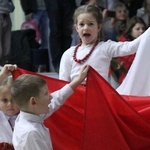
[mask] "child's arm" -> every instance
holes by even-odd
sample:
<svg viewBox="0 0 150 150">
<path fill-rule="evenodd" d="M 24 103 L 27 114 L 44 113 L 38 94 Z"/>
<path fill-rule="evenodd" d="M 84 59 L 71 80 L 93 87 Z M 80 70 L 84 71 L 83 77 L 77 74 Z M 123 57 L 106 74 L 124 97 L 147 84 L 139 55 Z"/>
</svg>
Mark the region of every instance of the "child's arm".
<svg viewBox="0 0 150 150">
<path fill-rule="evenodd" d="M 2 83 L 4 79 L 6 79 L 10 74 L 11 76 L 11 72 L 17 69 L 17 65 L 6 64 L 6 66 L 5 64 L 0 73 L 0 85 Z"/>
<path fill-rule="evenodd" d="M 89 65 L 85 65 L 81 70 L 79 75 L 78 76 L 78 77 L 68 84 L 67 83 L 64 87 L 57 91 L 51 94 L 53 98 L 50 103 L 49 106 L 49 113 L 42 117 L 46 118 L 48 117 L 54 112 L 60 108 L 60 106 L 62 106 L 68 98 L 72 95 L 74 91 L 77 87 L 77 86 L 81 84 L 82 82 L 86 77 L 89 69 Z"/>
<path fill-rule="evenodd" d="M 89 69 L 89 65 L 84 65 L 86 66 L 82 67 L 80 73 L 78 77 L 71 82 L 70 81 L 69 85 L 74 91 L 76 89 L 78 85 L 79 85 L 83 82 L 87 75 Z"/>
</svg>

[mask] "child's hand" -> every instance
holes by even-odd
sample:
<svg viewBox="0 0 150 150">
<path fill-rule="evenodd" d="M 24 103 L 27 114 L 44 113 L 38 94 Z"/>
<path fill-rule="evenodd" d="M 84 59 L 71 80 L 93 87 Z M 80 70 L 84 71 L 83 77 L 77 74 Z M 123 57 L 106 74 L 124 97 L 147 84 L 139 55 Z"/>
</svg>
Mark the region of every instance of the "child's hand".
<svg viewBox="0 0 150 150">
<path fill-rule="evenodd" d="M 88 65 L 84 65 L 86 66 L 82 67 L 80 73 L 78 77 L 71 82 L 70 82 L 69 86 L 70 84 L 70 86 L 73 90 L 79 85 L 82 83 L 82 80 L 83 82 L 86 77 L 90 66 Z"/>
<path fill-rule="evenodd" d="M 0 73 L 1 74 L 10 75 L 11 72 L 17 69 L 17 65 L 6 64 L 6 66 L 5 64 Z"/>
<path fill-rule="evenodd" d="M 82 67 L 80 71 L 79 77 L 78 78 L 79 82 L 85 81 L 84 80 L 87 76 L 88 71 L 90 66 L 88 65 L 86 65 Z"/>
<path fill-rule="evenodd" d="M 102 12 L 103 19 L 104 21 L 107 17 L 107 9 L 104 9 Z"/>
<path fill-rule="evenodd" d="M 5 64 L 3 68 L 2 66 L 2 70 L 0 72 L 0 85 L 2 83 L 4 79 L 6 79 L 10 74 L 11 76 L 11 72 L 17 69 L 17 65 L 6 64 L 6 66 Z"/>
</svg>

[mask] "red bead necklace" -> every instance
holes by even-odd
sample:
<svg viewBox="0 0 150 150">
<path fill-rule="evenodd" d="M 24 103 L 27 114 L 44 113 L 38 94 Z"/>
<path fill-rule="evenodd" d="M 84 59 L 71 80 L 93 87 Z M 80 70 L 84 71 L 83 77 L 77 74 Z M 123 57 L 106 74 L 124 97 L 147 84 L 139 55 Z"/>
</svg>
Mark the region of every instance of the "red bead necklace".
<svg viewBox="0 0 150 150">
<path fill-rule="evenodd" d="M 74 61 L 76 61 L 78 63 L 82 63 L 86 61 L 92 53 L 97 45 L 98 43 L 98 41 L 96 41 L 90 51 L 85 57 L 81 59 L 77 59 L 76 56 L 78 48 L 80 47 L 82 43 L 79 43 L 76 47 L 74 51 L 73 57 Z"/>
</svg>

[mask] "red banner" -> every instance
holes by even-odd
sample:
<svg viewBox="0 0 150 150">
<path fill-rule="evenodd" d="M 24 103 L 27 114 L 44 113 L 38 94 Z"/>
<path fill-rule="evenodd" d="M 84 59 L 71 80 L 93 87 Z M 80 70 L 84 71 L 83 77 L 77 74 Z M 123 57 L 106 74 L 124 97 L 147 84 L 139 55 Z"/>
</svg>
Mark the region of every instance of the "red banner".
<svg viewBox="0 0 150 150">
<path fill-rule="evenodd" d="M 75 92 L 66 102 L 62 107 L 49 118 L 45 120 L 45 124 L 50 130 L 51 135 L 54 149 L 57 150 L 111 150 L 149 150 L 150 148 L 150 97 L 122 96 L 117 93 L 93 68 L 90 68 L 87 79 L 87 83 L 86 87 L 79 86 Z M 52 92 L 59 89 L 67 83 L 53 78 L 39 75 L 44 78 L 48 84 L 49 92 Z M 13 73 L 14 78 L 25 73 L 36 74 L 25 70 L 19 69 Z"/>
</svg>

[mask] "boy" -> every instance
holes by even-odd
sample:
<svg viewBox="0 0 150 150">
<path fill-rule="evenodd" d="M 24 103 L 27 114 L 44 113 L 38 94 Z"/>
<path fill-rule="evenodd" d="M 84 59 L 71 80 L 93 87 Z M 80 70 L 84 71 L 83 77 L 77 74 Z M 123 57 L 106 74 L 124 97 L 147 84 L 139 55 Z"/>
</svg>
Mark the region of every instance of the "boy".
<svg viewBox="0 0 150 150">
<path fill-rule="evenodd" d="M 82 68 L 80 73 L 78 77 L 74 80 L 68 84 L 64 86 L 61 90 L 55 92 L 50 95 L 49 96 L 48 89 L 46 83 L 41 77 L 33 75 L 22 75 L 15 80 L 12 86 L 11 92 L 13 101 L 19 108 L 21 110 L 19 115 L 16 120 L 15 125 L 13 137 L 13 143 L 15 150 L 30 150 L 34 149 L 39 150 L 51 150 L 53 149 L 50 137 L 49 130 L 43 125 L 43 121 L 59 108 L 73 92 L 77 86 L 81 84 L 84 80 L 86 77 L 89 68 L 88 64 Z"/>
<path fill-rule="evenodd" d="M 14 105 L 13 104 L 11 98 L 11 93 L 10 91 L 11 85 L 13 81 L 11 77 L 8 78 L 8 77 L 12 71 L 17 69 L 17 66 L 15 65 L 10 65 L 6 64 L 2 69 L 0 73 L 0 149 L 13 149 L 12 142 L 12 136 L 14 124 L 16 118 L 19 112 L 19 108 Z"/>
</svg>

